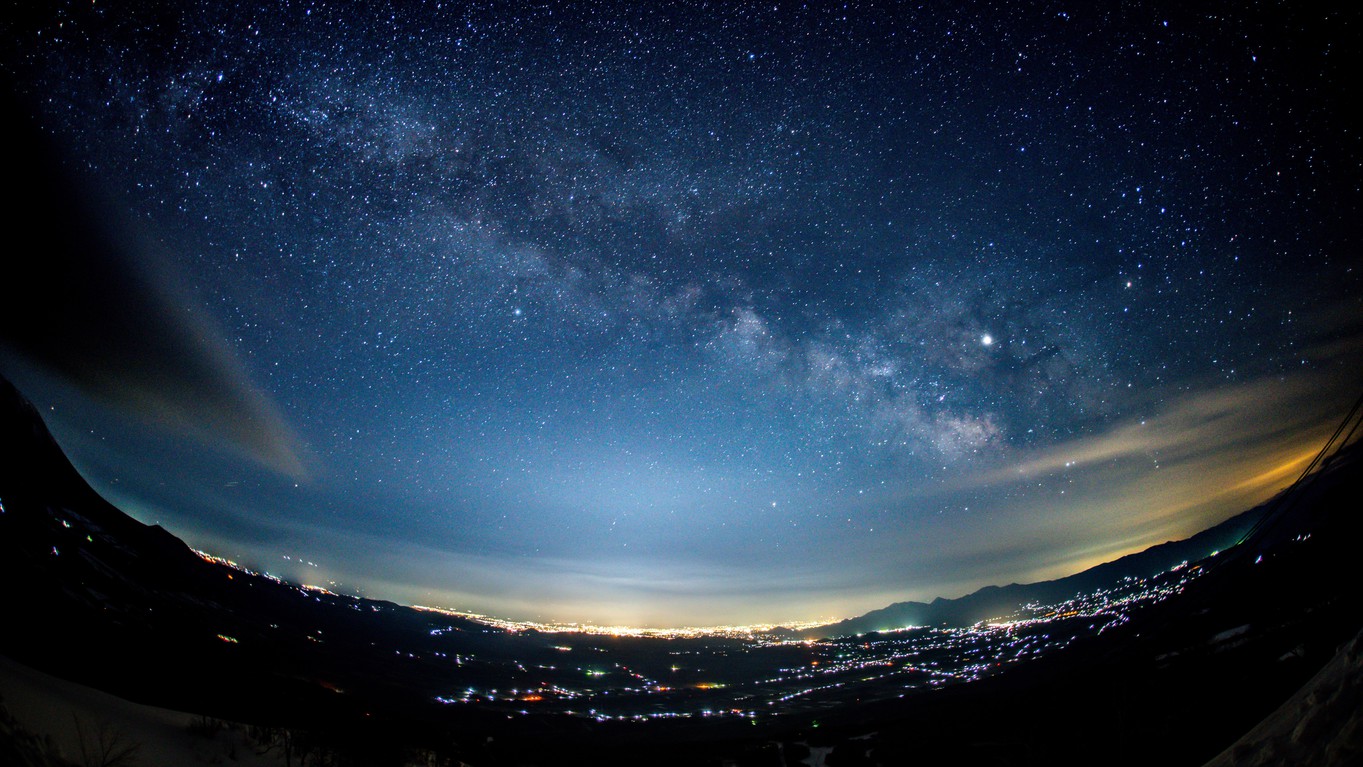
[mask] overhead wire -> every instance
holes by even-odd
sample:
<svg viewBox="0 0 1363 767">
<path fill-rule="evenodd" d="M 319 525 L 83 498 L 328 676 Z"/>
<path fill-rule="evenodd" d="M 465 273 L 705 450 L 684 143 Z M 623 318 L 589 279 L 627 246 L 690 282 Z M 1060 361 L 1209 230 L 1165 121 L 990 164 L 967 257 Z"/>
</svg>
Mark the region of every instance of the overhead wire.
<svg viewBox="0 0 1363 767">
<path fill-rule="evenodd" d="M 1363 410 L 1363 394 L 1360 394 L 1332 434 L 1306 467 L 1287 489 L 1280 494 L 1270 507 L 1237 541 L 1237 545 L 1245 542 L 1269 529 L 1291 509 L 1301 496 L 1303 491 L 1317 476 L 1316 469 L 1336 457 L 1348 445 L 1363 422 L 1363 418 L 1358 417 Z M 1340 436 L 1348 427 L 1348 432 L 1341 441 Z"/>
</svg>

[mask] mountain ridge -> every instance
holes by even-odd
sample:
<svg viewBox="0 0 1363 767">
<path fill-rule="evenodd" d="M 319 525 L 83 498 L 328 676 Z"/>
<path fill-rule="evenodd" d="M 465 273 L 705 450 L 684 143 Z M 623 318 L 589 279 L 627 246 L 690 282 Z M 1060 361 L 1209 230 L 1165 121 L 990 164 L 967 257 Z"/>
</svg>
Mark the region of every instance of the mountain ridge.
<svg viewBox="0 0 1363 767">
<path fill-rule="evenodd" d="M 936 597 L 931 602 L 911 601 L 897 602 L 842 621 L 796 632 L 797 636 L 808 639 L 838 637 L 901 629 L 915 626 L 966 627 L 988 619 L 1006 617 L 1029 603 L 1055 603 L 1118 581 L 1125 577 L 1148 578 L 1186 561 L 1192 563 L 1235 545 L 1269 509 L 1276 497 L 1185 539 L 1167 541 L 1062 578 L 1023 584 L 989 585 L 957 598 Z"/>
</svg>

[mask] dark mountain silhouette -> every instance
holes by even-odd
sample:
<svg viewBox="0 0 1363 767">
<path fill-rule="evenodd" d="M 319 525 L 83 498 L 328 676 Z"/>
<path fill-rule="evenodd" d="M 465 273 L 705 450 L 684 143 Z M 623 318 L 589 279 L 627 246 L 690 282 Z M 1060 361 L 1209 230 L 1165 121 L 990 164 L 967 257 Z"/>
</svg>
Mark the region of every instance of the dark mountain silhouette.
<svg viewBox="0 0 1363 767">
<path fill-rule="evenodd" d="M 159 526 L 148 526 L 136 521 L 103 499 L 82 477 L 50 434 L 36 409 L 8 380 L 0 376 L 0 434 L 5 436 L 0 448 L 0 499 L 11 509 L 43 507 L 78 515 L 99 531 L 128 545 L 157 552 L 168 563 L 196 564 L 199 560 L 183 542 Z"/>
<path fill-rule="evenodd" d="M 135 700 L 241 719 L 285 717 L 296 711 L 310 712 L 305 717 L 352 718 L 377 699 L 427 697 L 433 663 L 393 664 L 394 644 L 427 650 L 412 641 L 437 627 L 466 638 L 458 647 L 483 649 L 505 633 L 460 617 L 429 614 L 387 602 L 308 590 L 265 575 L 207 561 L 162 527 L 139 523 L 103 499 L 78 473 L 47 430 L 35 409 L 12 384 L 0 377 L 0 574 L 11 587 L 7 594 L 7 630 L 0 633 L 0 653 Z M 210 700 L 195 700 L 197 686 L 216 691 Z M 333 689 L 343 687 L 364 695 L 340 697 Z"/>
<path fill-rule="evenodd" d="M 1009 617 L 1030 604 L 1041 605 L 1060 603 L 1077 595 L 1107 588 L 1125 578 L 1150 578 L 1181 563 L 1198 563 L 1222 551 L 1230 551 L 1225 560 L 1264 555 L 1320 527 L 1338 523 L 1330 517 L 1338 512 L 1336 504 L 1322 501 L 1322 496 L 1339 492 L 1340 474 L 1356 470 L 1360 449 L 1358 444 L 1346 445 L 1358 427 L 1357 419 L 1363 410 L 1363 397 L 1358 399 L 1329 441 L 1298 481 L 1266 502 L 1187 539 L 1167 542 L 1063 578 L 1036 583 L 986 587 L 956 599 L 937 598 L 930 603 L 911 601 L 897 603 L 853 618 L 799 633 L 806 638 L 840 637 L 919 626 L 966 627 L 988 619 Z M 1323 475 L 1333 478 L 1320 487 L 1314 485 Z M 1345 428 L 1353 422 L 1354 427 L 1345 434 Z"/>
<path fill-rule="evenodd" d="M 1272 500 L 1233 517 L 1188 539 L 1167 542 L 1063 578 L 1035 583 L 985 587 L 968 595 L 952 599 L 938 598 L 929 603 L 913 601 L 901 602 L 832 624 L 798 632 L 805 638 L 846 636 L 918 626 L 966 627 L 984 620 L 1007 617 L 1029 604 L 1055 604 L 1081 594 L 1108 587 L 1124 578 L 1149 578 L 1185 562 L 1193 563 L 1234 546 L 1271 507 Z"/>
</svg>

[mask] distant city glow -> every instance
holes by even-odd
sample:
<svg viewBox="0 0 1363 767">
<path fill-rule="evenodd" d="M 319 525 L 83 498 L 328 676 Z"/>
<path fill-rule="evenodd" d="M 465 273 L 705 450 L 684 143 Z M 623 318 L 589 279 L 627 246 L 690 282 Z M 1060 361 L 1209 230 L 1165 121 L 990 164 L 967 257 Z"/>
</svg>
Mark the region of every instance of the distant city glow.
<svg viewBox="0 0 1363 767">
<path fill-rule="evenodd" d="M 418 609 L 477 621 L 509 632 L 532 631 L 549 634 L 568 633 L 629 637 L 674 638 L 690 638 L 719 637 L 752 640 L 767 636 L 777 629 L 800 630 L 814 628 L 835 622 L 838 618 L 832 618 L 821 621 L 795 621 L 778 624 L 758 624 L 739 626 L 704 626 L 663 628 L 620 626 L 599 626 L 591 624 L 540 623 L 528 621 L 509 621 L 488 616 L 435 607 L 414 606 Z M 570 651 L 572 647 L 560 647 L 565 651 Z"/>
</svg>

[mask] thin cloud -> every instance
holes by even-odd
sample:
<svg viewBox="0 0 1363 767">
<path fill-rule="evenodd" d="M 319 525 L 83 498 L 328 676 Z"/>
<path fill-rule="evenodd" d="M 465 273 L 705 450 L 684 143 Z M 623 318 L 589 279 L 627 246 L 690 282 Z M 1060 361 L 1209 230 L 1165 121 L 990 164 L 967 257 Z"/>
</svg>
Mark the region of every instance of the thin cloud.
<svg viewBox="0 0 1363 767">
<path fill-rule="evenodd" d="M 1127 420 L 1099 434 L 1068 441 L 1029 455 L 1009 465 L 967 480 L 967 485 L 982 486 L 1004 484 L 1065 470 L 1077 470 L 1139 456 L 1174 462 L 1218 453 L 1229 448 L 1259 441 L 1296 430 L 1322 417 L 1317 408 L 1301 407 L 1323 388 L 1320 381 L 1303 376 L 1290 379 L 1267 379 L 1188 395 L 1149 418 Z"/>
<path fill-rule="evenodd" d="M 12 219 L 25 227 L 15 235 L 30 243 L 44 243 L 44 251 L 27 259 L 30 270 L 25 280 L 10 280 L 0 305 L 0 349 L 9 369 L 34 368 L 75 385 L 88 396 L 130 415 L 217 445 L 225 445 L 282 474 L 299 479 L 307 474 L 302 447 L 269 397 L 251 382 L 245 368 L 213 323 L 191 311 L 153 237 L 128 225 L 119 209 L 90 188 L 64 175 L 55 153 L 45 152 L 41 135 L 31 141 L 38 151 L 21 153 L 12 172 L 14 183 L 29 190 Z"/>
</svg>

